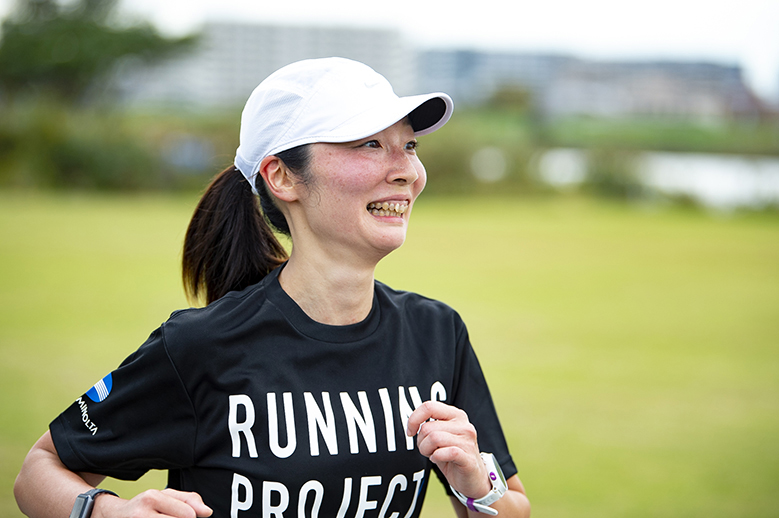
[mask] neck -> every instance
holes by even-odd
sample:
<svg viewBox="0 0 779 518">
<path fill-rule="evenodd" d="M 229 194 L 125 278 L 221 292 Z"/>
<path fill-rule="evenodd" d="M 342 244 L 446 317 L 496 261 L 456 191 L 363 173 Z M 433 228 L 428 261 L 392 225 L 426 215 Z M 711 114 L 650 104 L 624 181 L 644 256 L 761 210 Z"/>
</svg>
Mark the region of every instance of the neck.
<svg viewBox="0 0 779 518">
<path fill-rule="evenodd" d="M 279 278 L 282 288 L 301 308 L 309 317 L 320 323 L 332 325 L 347 325 L 356 323 L 365 319 L 371 311 L 373 302 L 375 264 L 367 263 L 359 266 L 331 260 L 325 257 L 318 257 L 313 261 L 309 255 L 295 254 L 294 248 L 287 264 L 282 271 Z"/>
</svg>

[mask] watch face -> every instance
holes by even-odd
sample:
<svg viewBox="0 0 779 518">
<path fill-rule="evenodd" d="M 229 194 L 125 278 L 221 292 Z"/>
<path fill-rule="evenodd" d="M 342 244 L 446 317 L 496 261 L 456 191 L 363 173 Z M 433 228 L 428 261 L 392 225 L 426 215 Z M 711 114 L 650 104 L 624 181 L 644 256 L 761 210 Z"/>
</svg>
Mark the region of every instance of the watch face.
<svg viewBox="0 0 779 518">
<path fill-rule="evenodd" d="M 80 494 L 76 499 L 75 503 L 70 515 L 70 518 L 79 518 L 82 516 L 87 505 L 88 499 Z"/>
<path fill-rule="evenodd" d="M 507 486 L 507 483 L 502 471 L 498 465 L 497 474 L 501 481 L 503 486 Z"/>
</svg>

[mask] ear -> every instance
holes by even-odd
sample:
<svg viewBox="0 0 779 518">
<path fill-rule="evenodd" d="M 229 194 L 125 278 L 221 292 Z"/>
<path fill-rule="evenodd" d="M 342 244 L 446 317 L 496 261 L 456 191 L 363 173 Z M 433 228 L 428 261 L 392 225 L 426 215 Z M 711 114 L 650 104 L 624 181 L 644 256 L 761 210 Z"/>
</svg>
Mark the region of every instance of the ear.
<svg viewBox="0 0 779 518">
<path fill-rule="evenodd" d="M 259 172 L 268 187 L 269 191 L 278 199 L 287 202 L 298 200 L 298 194 L 295 188 L 297 184 L 285 164 L 277 156 L 268 156 L 261 161 Z"/>
</svg>

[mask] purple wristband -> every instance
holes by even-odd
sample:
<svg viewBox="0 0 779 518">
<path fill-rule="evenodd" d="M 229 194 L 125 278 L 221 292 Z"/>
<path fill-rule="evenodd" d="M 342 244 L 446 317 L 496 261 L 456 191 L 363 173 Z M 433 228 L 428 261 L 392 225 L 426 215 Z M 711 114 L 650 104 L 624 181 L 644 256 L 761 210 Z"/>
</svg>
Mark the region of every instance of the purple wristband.
<svg viewBox="0 0 779 518">
<path fill-rule="evenodd" d="M 480 511 L 474 507 L 473 502 L 474 504 L 474 499 L 472 498 L 467 498 L 466 506 L 467 504 L 467 506 L 470 510 L 478 513 Z"/>
</svg>

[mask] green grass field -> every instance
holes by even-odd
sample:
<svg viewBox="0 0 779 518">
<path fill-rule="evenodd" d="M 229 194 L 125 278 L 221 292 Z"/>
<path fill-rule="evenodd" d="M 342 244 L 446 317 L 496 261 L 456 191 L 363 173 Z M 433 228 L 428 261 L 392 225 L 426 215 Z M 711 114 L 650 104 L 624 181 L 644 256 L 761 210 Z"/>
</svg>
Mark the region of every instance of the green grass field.
<svg viewBox="0 0 779 518">
<path fill-rule="evenodd" d="M 448 302 L 463 315 L 492 387 L 512 451 L 538 517 L 555 518 L 779 516 L 779 262 L 779 218 L 774 214 L 715 216 L 701 211 L 606 205 L 578 199 L 531 200 L 423 199 L 416 206 L 407 245 L 381 263 L 377 277 L 396 288 L 413 290 Z M 20 516 L 10 490 L 23 457 L 54 416 L 137 347 L 172 311 L 186 305 L 179 279 L 180 243 L 196 198 L 161 196 L 34 195 L 0 194 L 0 517 Z M 434 484 L 423 517 L 453 516 L 448 504 Z M 107 485 L 128 495 L 165 482 L 157 472 L 134 484 L 113 482 Z"/>
</svg>

